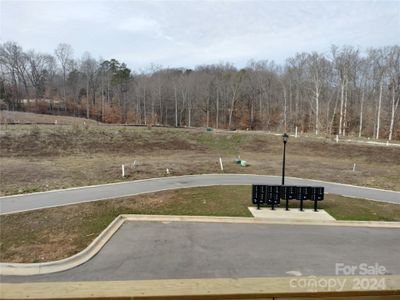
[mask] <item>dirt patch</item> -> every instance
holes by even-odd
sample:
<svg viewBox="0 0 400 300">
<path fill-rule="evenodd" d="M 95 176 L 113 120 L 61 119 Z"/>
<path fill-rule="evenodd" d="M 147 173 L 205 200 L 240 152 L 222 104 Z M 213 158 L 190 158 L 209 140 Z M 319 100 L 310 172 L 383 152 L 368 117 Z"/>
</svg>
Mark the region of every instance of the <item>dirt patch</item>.
<svg viewBox="0 0 400 300">
<path fill-rule="evenodd" d="M 293 137 L 287 145 L 287 152 L 288 156 L 291 155 L 307 157 L 320 157 L 341 160 L 341 159 L 366 162 L 390 164 L 395 163 L 400 163 L 400 148 L 376 146 L 372 145 L 369 146 L 357 144 L 351 144 L 337 143 L 326 140 L 318 141 L 301 138 L 294 139 Z M 273 136 L 267 139 L 258 137 L 253 139 L 242 147 L 243 150 L 250 152 L 260 152 L 276 154 L 281 154 L 282 152 L 283 145 L 280 137 Z"/>
<path fill-rule="evenodd" d="M 82 118 L 66 116 L 52 115 L 32 113 L 27 112 L 7 111 L 0 111 L 0 123 L 3 124 L 25 124 L 23 123 L 30 124 L 56 124 L 54 123 L 61 124 L 70 125 L 97 124 L 97 122 L 93 120 L 90 120 Z"/>
<path fill-rule="evenodd" d="M 161 135 L 156 129 L 149 132 L 134 130 L 108 128 L 104 129 L 98 127 L 90 129 L 71 127 L 73 128 L 58 127 L 54 127 L 53 130 L 44 130 L 39 127 L 28 132 L 24 132 L 21 134 L 12 134 L 6 133 L 0 136 L 0 157 L 16 157 L 20 156 L 39 157 L 47 157 L 85 153 L 87 154 L 102 153 L 121 153 L 125 154 L 136 153 L 146 153 L 150 151 L 169 150 L 192 150 L 201 151 L 206 149 L 205 146 L 180 137 L 176 135 Z"/>
<path fill-rule="evenodd" d="M 282 151 L 283 145 L 280 137 L 274 135 L 227 132 L 205 132 L 200 129 L 132 128 L 114 126 L 110 127 L 99 126 L 86 128 L 81 126 L 59 127 L 50 126 L 29 127 L 23 126 L 3 131 L 0 135 L 0 175 L 2 195 L 78 186 L 166 176 L 166 168 L 173 175 L 212 173 L 220 173 L 219 156 L 223 159 L 224 171 L 227 173 L 281 175 Z M 286 175 L 388 189 L 400 190 L 400 149 L 383 146 L 343 144 L 321 139 L 291 138 L 287 146 L 286 165 Z M 251 165 L 243 168 L 233 162 L 239 155 Z M 126 166 L 126 178 L 121 178 L 121 163 Z M 135 162 L 135 168 L 130 167 Z M 356 167 L 353 172 L 354 163 Z"/>
<path fill-rule="evenodd" d="M 16 245 L 11 247 L 8 251 L 13 257 L 13 262 L 27 262 L 25 261 L 35 262 L 52 261 L 62 259 L 70 256 L 77 253 L 77 248 L 71 243 L 78 238 L 76 233 L 68 233 L 64 232 L 60 233 L 47 233 L 43 232 L 42 240 L 38 240 L 35 244 L 30 244 Z"/>
</svg>

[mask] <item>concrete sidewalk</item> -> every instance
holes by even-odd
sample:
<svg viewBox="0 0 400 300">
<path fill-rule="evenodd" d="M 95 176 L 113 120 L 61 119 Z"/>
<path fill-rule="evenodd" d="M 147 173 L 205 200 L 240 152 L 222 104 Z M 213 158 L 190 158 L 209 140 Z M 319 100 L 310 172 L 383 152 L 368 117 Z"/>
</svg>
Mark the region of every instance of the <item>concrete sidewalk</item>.
<svg viewBox="0 0 400 300">
<path fill-rule="evenodd" d="M 272 220 L 280 220 L 303 221 L 334 221 L 335 219 L 323 209 L 319 209 L 316 213 L 313 209 L 304 209 L 302 212 L 298 209 L 291 209 L 287 211 L 283 208 L 279 207 L 274 210 L 270 208 L 263 207 L 259 210 L 255 207 L 250 207 L 248 208 L 254 217 L 257 218 Z"/>
</svg>

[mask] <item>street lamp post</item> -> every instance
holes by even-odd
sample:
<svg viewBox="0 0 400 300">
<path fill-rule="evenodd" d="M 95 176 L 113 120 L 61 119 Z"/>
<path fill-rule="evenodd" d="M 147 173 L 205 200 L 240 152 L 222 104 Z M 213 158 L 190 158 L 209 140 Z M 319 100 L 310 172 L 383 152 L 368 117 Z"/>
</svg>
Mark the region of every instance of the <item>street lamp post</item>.
<svg viewBox="0 0 400 300">
<path fill-rule="evenodd" d="M 284 185 L 285 171 L 285 160 L 286 144 L 287 142 L 289 137 L 286 132 L 282 135 L 282 139 L 284 144 L 283 155 L 282 172 L 282 185 Z"/>
</svg>

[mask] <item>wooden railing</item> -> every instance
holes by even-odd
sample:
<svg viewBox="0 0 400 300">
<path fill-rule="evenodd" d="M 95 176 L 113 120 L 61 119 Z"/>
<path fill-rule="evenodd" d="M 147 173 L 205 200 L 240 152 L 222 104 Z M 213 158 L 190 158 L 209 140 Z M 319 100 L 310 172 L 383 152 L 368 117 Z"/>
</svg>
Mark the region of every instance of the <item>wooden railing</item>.
<svg viewBox="0 0 400 300">
<path fill-rule="evenodd" d="M 0 283 L 0 299 L 7 299 L 134 299 L 194 299 L 198 300 L 207 299 L 267 299 L 274 300 L 295 299 L 299 300 L 312 299 L 337 300 L 341 299 L 370 300 L 386 299 L 391 300 L 400 299 L 400 276 L 359 276 L 281 277 L 249 278 L 196 279 L 168 280 L 107 281 L 67 282 L 25 283 Z M 374 285 L 375 280 L 379 280 L 385 285 Z M 341 283 L 333 286 L 334 280 Z M 330 287 L 325 284 L 331 280 Z M 358 286 L 361 278 L 362 285 Z"/>
</svg>

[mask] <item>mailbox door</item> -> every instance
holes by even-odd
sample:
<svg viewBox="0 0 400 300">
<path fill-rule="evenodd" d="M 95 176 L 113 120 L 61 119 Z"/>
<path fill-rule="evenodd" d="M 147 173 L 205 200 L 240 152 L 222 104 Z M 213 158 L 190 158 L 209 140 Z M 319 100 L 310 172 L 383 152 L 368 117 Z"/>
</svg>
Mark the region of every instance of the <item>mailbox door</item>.
<svg viewBox="0 0 400 300">
<path fill-rule="evenodd" d="M 256 185 L 252 185 L 252 204 L 257 204 L 258 190 L 258 186 Z"/>
</svg>

